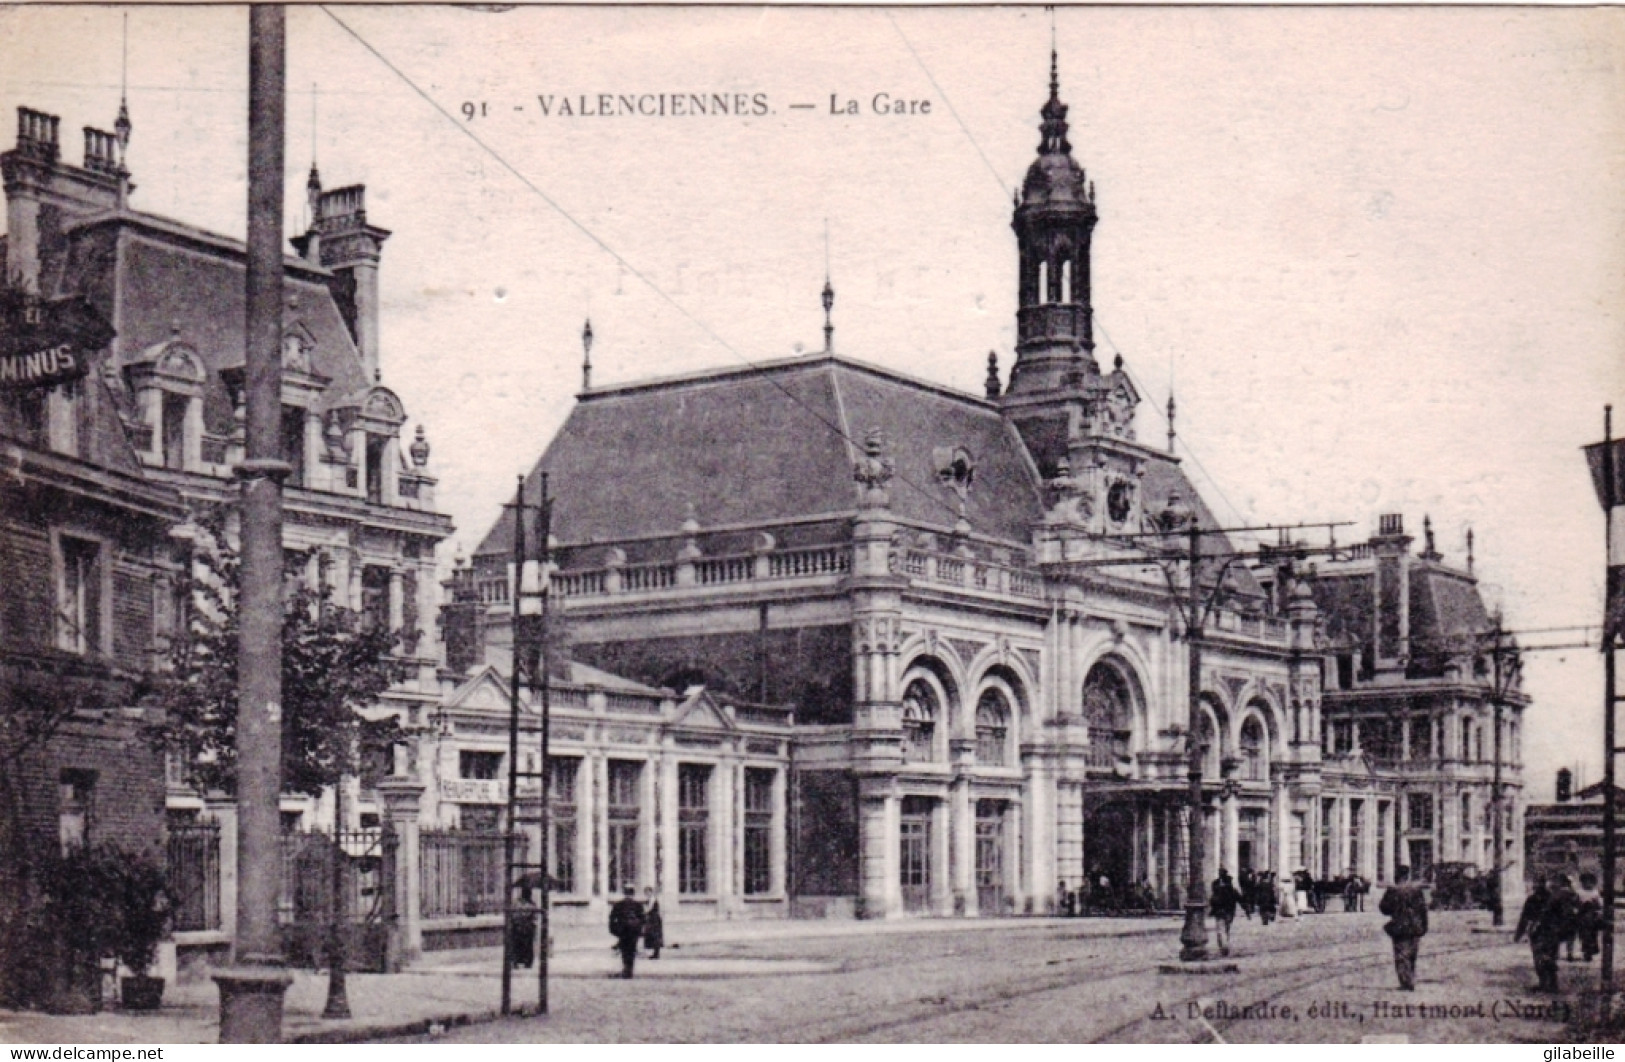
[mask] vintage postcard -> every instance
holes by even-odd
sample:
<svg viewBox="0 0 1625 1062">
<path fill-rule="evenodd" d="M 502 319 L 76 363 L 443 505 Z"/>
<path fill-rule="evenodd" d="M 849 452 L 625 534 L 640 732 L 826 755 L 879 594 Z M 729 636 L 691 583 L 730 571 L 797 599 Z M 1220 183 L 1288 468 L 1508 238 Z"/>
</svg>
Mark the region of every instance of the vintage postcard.
<svg viewBox="0 0 1625 1062">
<path fill-rule="evenodd" d="M 1625 581 L 1625 451 L 1604 408 L 1625 395 L 1625 12 L 1606 7 L 25 6 L 0 11 L 0 1041 L 49 1045 L 250 1042 L 1606 1042 L 1618 1033 L 1611 665 Z"/>
</svg>

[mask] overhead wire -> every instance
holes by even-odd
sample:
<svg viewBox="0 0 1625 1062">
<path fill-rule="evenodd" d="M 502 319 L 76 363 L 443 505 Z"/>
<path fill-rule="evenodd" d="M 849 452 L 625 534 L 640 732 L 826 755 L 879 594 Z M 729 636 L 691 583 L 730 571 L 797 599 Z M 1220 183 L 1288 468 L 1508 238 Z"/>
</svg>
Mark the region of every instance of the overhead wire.
<svg viewBox="0 0 1625 1062">
<path fill-rule="evenodd" d="M 473 131 L 467 123 L 460 121 L 368 40 L 325 5 L 318 5 L 333 21 L 454 127 L 551 208 L 554 212 L 611 258 L 627 272 L 706 335 L 809 414 L 815 421 L 859 452 L 863 446 L 839 426 L 803 400 L 762 368 L 759 363 L 745 355 L 628 260 Z M 928 490 L 894 468 L 892 478 L 904 484 L 957 519 L 961 514 L 960 509 L 940 496 L 939 492 Z"/>
</svg>

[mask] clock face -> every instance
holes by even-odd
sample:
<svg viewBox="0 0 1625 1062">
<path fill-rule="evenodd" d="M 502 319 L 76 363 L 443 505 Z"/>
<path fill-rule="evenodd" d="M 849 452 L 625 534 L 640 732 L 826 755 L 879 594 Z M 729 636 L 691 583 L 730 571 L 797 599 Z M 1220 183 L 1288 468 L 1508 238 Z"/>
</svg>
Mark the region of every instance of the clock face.
<svg viewBox="0 0 1625 1062">
<path fill-rule="evenodd" d="M 1107 512 L 1112 521 L 1117 524 L 1122 524 L 1127 520 L 1131 509 L 1133 487 L 1125 482 L 1120 481 L 1113 484 L 1109 489 L 1107 499 Z"/>
</svg>

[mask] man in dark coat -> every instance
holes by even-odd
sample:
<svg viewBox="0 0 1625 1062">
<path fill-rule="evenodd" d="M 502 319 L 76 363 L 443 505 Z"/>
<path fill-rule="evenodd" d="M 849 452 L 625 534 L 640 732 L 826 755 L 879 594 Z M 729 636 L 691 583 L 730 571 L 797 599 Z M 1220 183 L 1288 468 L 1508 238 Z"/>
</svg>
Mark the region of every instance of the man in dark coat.
<svg viewBox="0 0 1625 1062">
<path fill-rule="evenodd" d="M 538 950 L 536 945 L 539 909 L 533 898 L 532 890 L 528 886 L 523 888 L 519 900 L 514 904 L 509 930 L 509 949 L 514 967 L 530 968 L 533 964 Z"/>
<path fill-rule="evenodd" d="M 1228 955 L 1231 927 L 1235 917 L 1240 897 L 1226 869 L 1221 868 L 1217 877 L 1210 889 L 1209 913 L 1214 918 L 1216 939 L 1221 955 Z"/>
<path fill-rule="evenodd" d="M 1244 868 L 1240 873 L 1237 884 L 1237 890 L 1240 896 L 1240 906 L 1246 918 L 1251 919 L 1256 903 L 1256 895 L 1253 871 L 1249 868 Z"/>
<path fill-rule="evenodd" d="M 624 897 L 615 903 L 611 909 L 609 919 L 609 931 L 616 939 L 623 963 L 622 975 L 623 979 L 631 979 L 638 947 L 644 928 L 644 909 L 635 897 L 635 887 L 629 884 L 624 887 Z"/>
<path fill-rule="evenodd" d="M 1261 925 L 1269 925 L 1276 919 L 1278 908 L 1277 888 L 1273 872 L 1267 869 L 1255 877 L 1254 885 L 1255 893 L 1255 902 L 1258 908 Z"/>
<path fill-rule="evenodd" d="M 1575 907 L 1571 894 L 1558 874 L 1539 881 L 1524 905 L 1514 937 L 1515 941 L 1528 937 L 1538 982 L 1533 991 L 1555 993 L 1559 991 L 1558 970 L 1558 956 L 1562 941 L 1571 933 L 1575 918 Z"/>
<path fill-rule="evenodd" d="M 1379 911 L 1390 918 L 1383 929 L 1392 939 L 1395 966 L 1401 990 L 1415 990 L 1415 969 L 1420 940 L 1428 931 L 1428 913 L 1424 891 L 1410 880 L 1411 875 L 1409 866 L 1399 866 L 1396 873 L 1396 884 L 1385 892 L 1379 904 Z"/>
<path fill-rule="evenodd" d="M 645 911 L 643 929 L 643 942 L 645 947 L 649 949 L 652 961 L 658 959 L 664 943 L 663 932 L 663 919 L 658 900 L 652 887 L 646 888 L 647 904 Z"/>
</svg>

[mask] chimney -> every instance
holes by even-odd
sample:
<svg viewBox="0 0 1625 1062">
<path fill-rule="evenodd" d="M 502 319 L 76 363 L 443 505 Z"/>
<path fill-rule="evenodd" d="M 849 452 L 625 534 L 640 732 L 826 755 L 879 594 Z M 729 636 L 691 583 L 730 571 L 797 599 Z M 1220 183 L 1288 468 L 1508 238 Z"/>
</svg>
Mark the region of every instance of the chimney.
<svg viewBox="0 0 1625 1062">
<path fill-rule="evenodd" d="M 84 136 L 84 168 L 89 171 L 118 177 L 120 172 L 118 153 L 118 142 L 116 136 L 112 133 L 86 126 L 83 130 Z"/>
<path fill-rule="evenodd" d="M 0 157 L 0 166 L 7 203 L 7 269 L 29 289 L 37 289 L 40 270 L 40 229 L 41 195 L 49 185 L 60 154 L 59 117 L 19 106 L 16 147 Z"/>
<path fill-rule="evenodd" d="M 369 383 L 380 378 L 378 266 L 382 245 L 391 233 L 367 223 L 363 185 L 352 185 L 320 193 L 313 230 L 320 236 L 319 249 L 321 264 L 334 273 L 330 286 L 358 349 Z"/>
<path fill-rule="evenodd" d="M 1568 768 L 1561 768 L 1556 773 L 1556 802 L 1561 803 L 1567 803 L 1573 798 L 1573 774 Z"/>
<path fill-rule="evenodd" d="M 1404 535 L 1402 514 L 1381 514 L 1379 518 L 1379 537 L 1389 537 L 1400 536 Z"/>
</svg>

